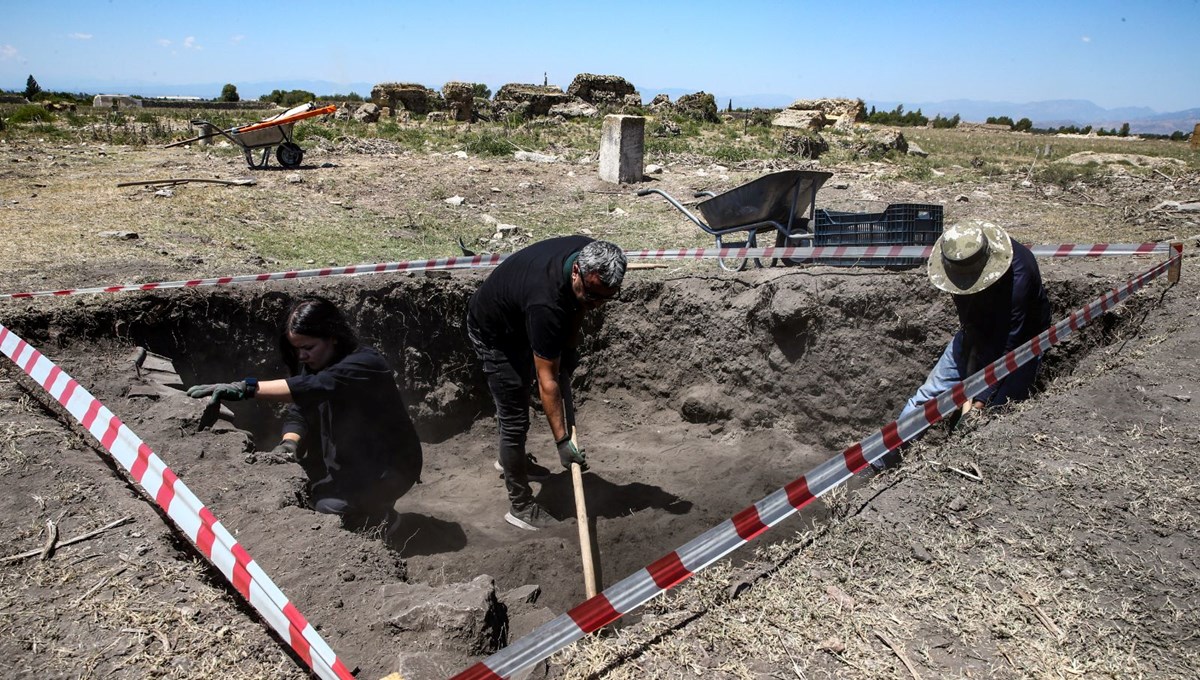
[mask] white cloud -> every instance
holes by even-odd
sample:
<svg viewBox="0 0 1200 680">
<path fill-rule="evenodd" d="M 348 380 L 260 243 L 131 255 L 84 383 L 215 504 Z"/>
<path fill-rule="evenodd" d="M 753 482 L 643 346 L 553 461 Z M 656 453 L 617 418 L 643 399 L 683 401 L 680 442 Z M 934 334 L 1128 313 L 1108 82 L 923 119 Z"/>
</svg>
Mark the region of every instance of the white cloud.
<svg viewBox="0 0 1200 680">
<path fill-rule="evenodd" d="M 196 43 L 196 39 L 192 36 L 189 36 L 184 39 L 183 43 L 184 49 L 197 50 L 202 50 L 203 48 Z"/>
<path fill-rule="evenodd" d="M 0 46 L 0 60 L 6 60 L 15 58 L 18 54 L 18 50 L 13 45 L 5 44 Z"/>
<path fill-rule="evenodd" d="M 1089 36 L 1081 36 L 1081 41 L 1085 43 L 1090 43 L 1091 41 L 1091 37 Z"/>
<path fill-rule="evenodd" d="M 164 38 L 160 38 L 155 41 L 159 46 L 164 47 L 168 47 L 172 44 L 170 40 Z"/>
<path fill-rule="evenodd" d="M 90 40 L 94 35 L 87 33 L 76 32 L 69 35 L 70 38 L 78 40 Z"/>
<path fill-rule="evenodd" d="M 230 42 L 234 44 L 240 44 L 247 36 L 240 34 L 231 37 Z"/>
</svg>

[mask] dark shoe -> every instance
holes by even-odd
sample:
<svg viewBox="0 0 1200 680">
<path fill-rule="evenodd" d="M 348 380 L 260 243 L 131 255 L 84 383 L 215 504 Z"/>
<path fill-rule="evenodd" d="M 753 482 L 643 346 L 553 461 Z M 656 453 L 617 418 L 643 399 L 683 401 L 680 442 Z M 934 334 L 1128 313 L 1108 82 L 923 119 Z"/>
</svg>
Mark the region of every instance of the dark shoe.
<svg viewBox="0 0 1200 680">
<path fill-rule="evenodd" d="M 560 522 L 535 503 L 531 503 L 527 506 L 520 509 L 513 507 L 505 515 L 504 520 L 519 528 L 533 531 L 557 526 Z"/>
<path fill-rule="evenodd" d="M 548 468 L 537 463 L 535 457 L 531 454 L 527 454 L 526 467 L 527 478 L 534 481 L 542 481 L 550 477 L 552 473 Z M 494 463 L 494 469 L 498 471 L 503 477 L 503 467 L 497 459 Z"/>
</svg>

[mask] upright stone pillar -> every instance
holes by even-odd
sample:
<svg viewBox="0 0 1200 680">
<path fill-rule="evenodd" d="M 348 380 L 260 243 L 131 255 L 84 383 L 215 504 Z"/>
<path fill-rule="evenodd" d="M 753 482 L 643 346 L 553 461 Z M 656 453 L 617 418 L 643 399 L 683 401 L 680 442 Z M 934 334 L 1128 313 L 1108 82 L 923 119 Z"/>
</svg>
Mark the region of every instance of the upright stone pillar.
<svg viewBox="0 0 1200 680">
<path fill-rule="evenodd" d="M 200 130 L 201 137 L 197 141 L 197 146 L 207 146 L 212 144 L 212 138 L 216 133 L 216 127 L 209 123 L 202 123 L 197 126 Z"/>
<path fill-rule="evenodd" d="M 601 180 L 612 183 L 630 183 L 643 181 L 644 136 L 645 118 L 641 116 L 619 115 L 606 115 L 603 122 L 599 159 L 599 172 Z"/>
</svg>

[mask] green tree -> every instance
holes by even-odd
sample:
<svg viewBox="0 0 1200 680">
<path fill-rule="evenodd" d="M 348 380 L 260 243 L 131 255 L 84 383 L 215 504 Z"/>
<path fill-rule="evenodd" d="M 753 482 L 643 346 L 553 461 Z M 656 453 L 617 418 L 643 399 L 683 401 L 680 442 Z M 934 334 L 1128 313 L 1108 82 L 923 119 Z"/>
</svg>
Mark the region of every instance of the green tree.
<svg viewBox="0 0 1200 680">
<path fill-rule="evenodd" d="M 36 95 L 42 91 L 42 89 L 32 74 L 28 76 L 26 86 L 24 91 L 24 95 L 27 100 L 32 101 Z"/>
<path fill-rule="evenodd" d="M 1126 122 L 1121 127 L 1116 136 L 1123 137 L 1128 137 L 1130 133 L 1130 124 Z"/>
<path fill-rule="evenodd" d="M 270 101 L 285 107 L 292 107 L 302 103 L 316 100 L 316 95 L 311 92 L 300 90 L 295 90 L 285 91 L 277 89 L 268 94 L 260 96 L 260 101 Z"/>
<path fill-rule="evenodd" d="M 1007 116 L 999 116 L 997 117 L 988 117 L 985 122 L 988 124 L 1007 125 L 1011 130 L 1015 124 L 1011 118 Z"/>
<path fill-rule="evenodd" d="M 235 85 L 231 83 L 226 83 L 222 89 L 219 101 L 226 102 L 236 102 L 241 101 Z"/>
<path fill-rule="evenodd" d="M 1033 126 L 1032 122 L 1029 118 L 1025 117 L 1019 120 L 1013 125 L 1012 129 L 1016 131 L 1022 131 L 1027 132 L 1031 130 Z"/>
<path fill-rule="evenodd" d="M 472 83 L 473 96 L 477 98 L 487 99 L 491 99 L 492 91 L 483 83 Z"/>
</svg>

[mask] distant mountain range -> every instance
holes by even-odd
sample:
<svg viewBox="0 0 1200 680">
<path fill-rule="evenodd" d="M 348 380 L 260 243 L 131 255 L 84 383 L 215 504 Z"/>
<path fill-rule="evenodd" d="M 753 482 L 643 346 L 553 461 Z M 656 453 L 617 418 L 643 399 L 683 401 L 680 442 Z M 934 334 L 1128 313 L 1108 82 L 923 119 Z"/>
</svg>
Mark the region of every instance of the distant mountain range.
<svg viewBox="0 0 1200 680">
<path fill-rule="evenodd" d="M 937 102 L 866 101 L 868 108 L 890 111 L 903 102 L 905 111 L 919 111 L 931 118 L 937 115 L 951 117 L 957 114 L 966 122 L 983 122 L 989 117 L 1007 116 L 1015 120 L 1028 117 L 1038 128 L 1054 128 L 1065 126 L 1118 128 L 1128 122 L 1132 133 L 1169 134 L 1176 131 L 1191 132 L 1200 119 L 1200 107 L 1177 112 L 1159 113 L 1147 107 L 1125 107 L 1106 109 L 1086 100 L 1056 100 L 1020 103 L 993 101 L 961 100 L 949 100 Z"/>
<path fill-rule="evenodd" d="M 1190 132 L 1200 119 L 1200 108 L 1164 113 L 1145 107 L 1123 107 L 1106 109 L 1086 100 L 1056 100 L 1021 103 L 956 99 L 934 102 L 866 101 L 868 108 L 890 111 L 902 103 L 906 111 L 920 110 L 927 117 L 959 115 L 966 122 L 984 122 L 988 117 L 1007 116 L 1015 120 L 1028 117 L 1039 129 L 1073 125 L 1114 128 L 1129 122 L 1131 132 L 1167 134 L 1177 131 Z M 71 89 L 84 92 L 133 94 L 143 96 L 195 96 L 213 98 L 219 96 L 224 83 L 165 85 L 141 82 L 85 81 Z M 356 93 L 365 97 L 369 96 L 374 83 L 361 82 L 341 83 L 319 80 L 291 80 L 287 81 L 234 82 L 242 99 L 255 99 L 274 90 L 304 90 L 323 95 Z M 736 108 L 783 108 L 801 97 L 777 93 L 735 94 L 706 90 L 713 94 L 720 109 L 731 104 Z M 638 87 L 646 102 L 659 93 L 667 94 L 674 101 L 681 95 L 694 93 L 701 90 L 673 87 Z M 441 87 L 431 83 L 428 87 Z"/>
</svg>

